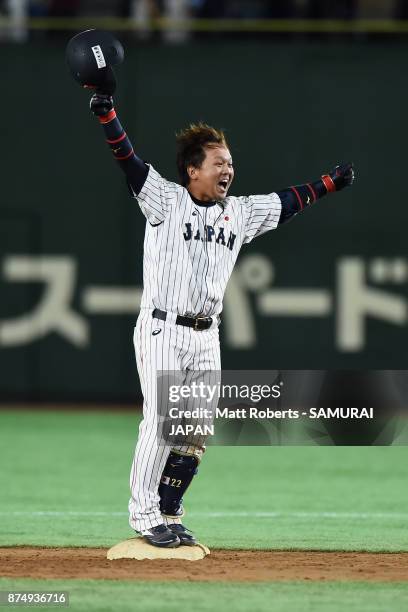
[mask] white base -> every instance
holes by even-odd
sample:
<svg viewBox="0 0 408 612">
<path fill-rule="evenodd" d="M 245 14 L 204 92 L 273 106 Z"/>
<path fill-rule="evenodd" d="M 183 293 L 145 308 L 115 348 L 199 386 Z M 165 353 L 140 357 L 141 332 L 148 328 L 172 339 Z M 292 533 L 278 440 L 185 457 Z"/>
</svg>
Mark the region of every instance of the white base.
<svg viewBox="0 0 408 612">
<path fill-rule="evenodd" d="M 142 537 L 137 537 L 126 540 L 115 545 L 107 551 L 107 560 L 124 559 L 150 560 L 159 559 L 178 559 L 194 561 L 203 559 L 206 555 L 210 554 L 210 550 L 204 545 L 198 543 L 194 546 L 181 546 L 174 548 L 162 548 L 154 546 L 148 543 Z"/>
</svg>

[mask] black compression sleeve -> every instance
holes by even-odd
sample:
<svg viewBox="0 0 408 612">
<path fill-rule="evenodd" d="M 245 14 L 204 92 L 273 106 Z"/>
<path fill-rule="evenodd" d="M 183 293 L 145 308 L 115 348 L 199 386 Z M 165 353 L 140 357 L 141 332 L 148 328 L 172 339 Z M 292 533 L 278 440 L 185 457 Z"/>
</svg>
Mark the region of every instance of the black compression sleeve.
<svg viewBox="0 0 408 612">
<path fill-rule="evenodd" d="M 114 109 L 108 113 L 98 118 L 103 127 L 106 136 L 106 140 L 115 158 L 124 172 L 126 176 L 128 183 L 131 187 L 133 193 L 137 195 L 141 190 L 147 177 L 148 171 L 148 167 L 145 162 L 135 155 L 132 145 L 118 118 Z"/>
<path fill-rule="evenodd" d="M 329 193 L 323 181 L 321 179 L 314 182 L 290 187 L 281 191 L 277 192 L 282 204 L 282 209 L 279 224 L 284 223 L 290 220 L 295 215 L 314 203 L 318 199 Z"/>
</svg>

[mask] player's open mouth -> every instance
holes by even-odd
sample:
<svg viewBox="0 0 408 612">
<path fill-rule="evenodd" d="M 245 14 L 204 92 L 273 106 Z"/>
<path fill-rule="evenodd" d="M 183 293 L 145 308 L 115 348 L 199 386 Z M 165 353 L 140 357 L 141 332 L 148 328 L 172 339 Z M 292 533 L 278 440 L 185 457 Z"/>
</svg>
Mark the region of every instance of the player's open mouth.
<svg viewBox="0 0 408 612">
<path fill-rule="evenodd" d="M 218 185 L 221 189 L 225 191 L 228 187 L 228 182 L 227 180 L 223 180 L 218 183 Z"/>
</svg>

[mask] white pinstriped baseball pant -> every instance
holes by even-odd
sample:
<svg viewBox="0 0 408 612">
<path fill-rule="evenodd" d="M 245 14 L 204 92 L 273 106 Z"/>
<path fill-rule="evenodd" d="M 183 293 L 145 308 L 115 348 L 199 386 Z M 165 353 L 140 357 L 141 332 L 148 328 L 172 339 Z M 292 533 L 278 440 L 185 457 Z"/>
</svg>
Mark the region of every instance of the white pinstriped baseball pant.
<svg viewBox="0 0 408 612">
<path fill-rule="evenodd" d="M 130 475 L 131 497 L 129 501 L 129 523 L 138 533 L 167 521 L 160 514 L 158 489 L 160 481 L 171 447 L 159 445 L 157 433 L 158 423 L 157 396 L 157 374 L 163 371 L 193 370 L 220 371 L 221 367 L 218 325 L 214 323 L 210 329 L 201 331 L 175 324 L 176 315 L 168 312 L 166 322 L 152 317 L 152 309 L 142 309 L 138 318 L 134 333 L 134 339 L 137 367 L 144 399 L 143 408 L 143 419 L 141 423 Z M 183 447 L 173 447 L 177 450 L 183 450 Z"/>
</svg>

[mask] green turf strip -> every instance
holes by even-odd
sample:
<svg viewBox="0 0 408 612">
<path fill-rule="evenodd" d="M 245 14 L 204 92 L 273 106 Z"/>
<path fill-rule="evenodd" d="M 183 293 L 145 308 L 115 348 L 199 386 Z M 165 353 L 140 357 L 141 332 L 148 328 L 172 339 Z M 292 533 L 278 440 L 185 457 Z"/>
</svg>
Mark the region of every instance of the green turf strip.
<svg viewBox="0 0 408 612">
<path fill-rule="evenodd" d="M 70 603 L 68 608 L 59 607 L 60 610 L 111 612 L 139 611 L 148 612 L 180 612 L 180 610 L 193 610 L 197 612 L 209 612 L 226 609 L 236 612 L 258 611 L 289 612 L 314 612 L 318 611 L 331 612 L 381 612 L 400 611 L 408 609 L 408 583 L 327 582 L 323 583 L 311 582 L 240 583 L 138 582 L 79 580 L 64 581 L 54 580 L 40 581 L 24 579 L 11 580 L 2 578 L 0 582 L 0 590 L 41 591 L 69 591 Z M 58 609 L 54 607 L 36 606 L 35 609 L 45 610 Z"/>
<path fill-rule="evenodd" d="M 408 447 L 293 447 L 209 447 L 186 499 L 187 515 L 184 523 L 197 532 L 200 540 L 211 547 L 368 550 L 408 550 L 408 489 L 406 485 L 408 472 Z M 68 546 L 108 546 L 133 535 L 127 525 L 128 476 L 138 429 L 138 416 L 133 414 L 0 411 L 0 545 L 22 544 Z"/>
</svg>

